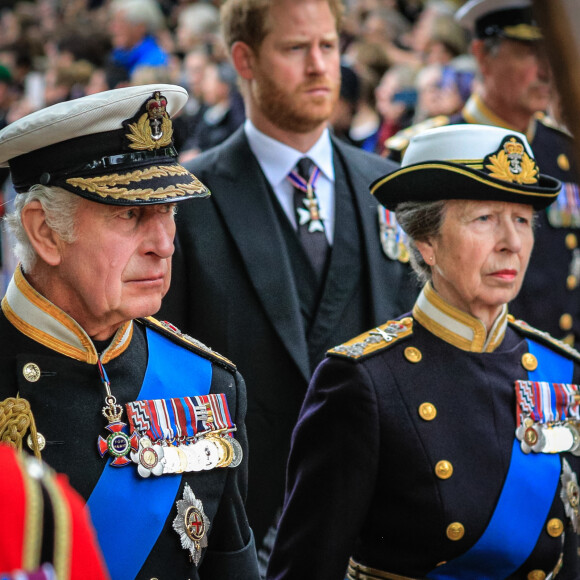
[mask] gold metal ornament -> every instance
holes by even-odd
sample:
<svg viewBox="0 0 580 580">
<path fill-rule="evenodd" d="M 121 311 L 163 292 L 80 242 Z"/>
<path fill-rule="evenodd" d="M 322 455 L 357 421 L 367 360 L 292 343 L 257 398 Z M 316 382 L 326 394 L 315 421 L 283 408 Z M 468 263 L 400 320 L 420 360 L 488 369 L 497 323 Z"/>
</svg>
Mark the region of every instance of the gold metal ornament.
<svg viewBox="0 0 580 580">
<path fill-rule="evenodd" d="M 154 150 L 171 144 L 173 133 L 172 123 L 166 111 L 167 100 L 157 91 L 152 98 L 146 104 L 146 110 L 135 123 L 128 125 L 130 133 L 125 136 L 132 142 L 128 147 L 138 150 Z"/>
<path fill-rule="evenodd" d="M 502 149 L 495 155 L 489 157 L 490 164 L 485 166 L 490 172 L 490 177 L 496 178 L 504 181 L 515 182 L 521 184 L 534 184 L 538 183 L 537 176 L 539 172 L 534 160 L 527 155 L 523 144 L 513 137 L 510 140 L 505 142 Z"/>
<path fill-rule="evenodd" d="M 177 501 L 176 504 L 178 513 L 173 522 L 173 528 L 179 534 L 182 547 L 189 551 L 191 559 L 197 567 L 201 558 L 201 552 L 208 544 L 208 533 L 210 525 L 210 521 L 204 512 L 202 502 L 195 495 L 188 484 L 186 482 L 183 493 L 183 499 Z"/>
</svg>

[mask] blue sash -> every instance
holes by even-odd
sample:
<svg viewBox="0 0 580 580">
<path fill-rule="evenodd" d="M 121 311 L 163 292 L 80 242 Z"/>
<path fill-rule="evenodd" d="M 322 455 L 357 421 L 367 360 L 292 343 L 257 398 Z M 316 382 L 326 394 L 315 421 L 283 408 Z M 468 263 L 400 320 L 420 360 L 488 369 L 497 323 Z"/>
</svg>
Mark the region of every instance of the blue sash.
<svg viewBox="0 0 580 580">
<path fill-rule="evenodd" d="M 476 578 L 480 580 L 501 580 L 512 574 L 522 565 L 532 552 L 542 531 L 557 489 L 561 470 L 559 454 L 531 453 L 527 455 L 522 452 L 517 438 L 513 444 L 511 461 L 501 494 L 488 526 L 476 544 L 464 554 L 430 572 L 426 577 L 432 580 L 451 580 L 461 578 Z M 571 383 L 573 374 L 573 362 L 550 349 L 527 338 L 529 351 L 539 360 L 537 370 L 528 372 L 528 380 Z"/>
<path fill-rule="evenodd" d="M 181 477 L 176 475 L 155 476 L 145 479 L 138 476 L 135 466 L 113 467 L 108 462 L 87 503 L 102 551 L 111 576 L 112 580 L 129 580 L 135 578 L 155 544 L 171 509 L 181 482 Z M 142 386 L 137 399 L 173 398 L 209 394 L 213 374 L 211 362 L 176 344 L 162 335 L 146 328 L 149 355 L 148 364 Z"/>
</svg>

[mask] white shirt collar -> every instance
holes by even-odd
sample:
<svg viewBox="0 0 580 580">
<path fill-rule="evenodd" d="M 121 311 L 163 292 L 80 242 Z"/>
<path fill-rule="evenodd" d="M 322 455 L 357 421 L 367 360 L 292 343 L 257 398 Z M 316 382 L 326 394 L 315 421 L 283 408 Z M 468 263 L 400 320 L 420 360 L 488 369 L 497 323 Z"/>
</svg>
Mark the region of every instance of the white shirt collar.
<svg viewBox="0 0 580 580">
<path fill-rule="evenodd" d="M 244 129 L 251 149 L 258 160 L 270 184 L 275 188 L 283 182 L 294 168 L 299 160 L 304 157 L 309 157 L 326 177 L 329 181 L 335 182 L 331 140 L 329 130 L 325 129 L 318 140 L 308 152 L 303 153 L 268 136 L 257 129 L 250 120 L 246 119 Z"/>
</svg>

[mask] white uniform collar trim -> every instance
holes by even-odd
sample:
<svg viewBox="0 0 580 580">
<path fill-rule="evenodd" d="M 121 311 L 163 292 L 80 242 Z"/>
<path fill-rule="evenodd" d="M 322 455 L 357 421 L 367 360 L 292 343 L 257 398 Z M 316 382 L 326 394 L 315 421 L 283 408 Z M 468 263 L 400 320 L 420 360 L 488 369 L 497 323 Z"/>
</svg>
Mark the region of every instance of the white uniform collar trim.
<svg viewBox="0 0 580 580">
<path fill-rule="evenodd" d="M 436 293 L 431 284 L 427 283 L 420 293 L 413 309 L 413 316 L 425 328 L 443 340 L 463 350 L 471 352 L 492 352 L 502 343 L 507 327 L 507 308 L 505 304 L 489 332 L 487 332 L 484 324 L 478 319 L 452 306 Z"/>
<path fill-rule="evenodd" d="M 28 282 L 18 266 L 13 275 L 1 304 L 2 310 L 9 322 L 21 332 L 33 340 L 59 353 L 74 359 L 96 365 L 98 355 L 91 339 L 75 320 L 36 291 Z M 133 322 L 129 321 L 121 326 L 113 338 L 110 344 L 101 356 L 101 360 L 104 364 L 122 353 L 129 345 L 133 331 Z"/>
<path fill-rule="evenodd" d="M 467 122 L 471 124 L 478 124 L 502 127 L 509 130 L 520 131 L 509 123 L 491 111 L 484 103 L 480 96 L 476 94 L 472 94 L 467 101 L 462 111 L 462 115 Z M 535 133 L 536 122 L 533 117 L 525 133 L 529 143 L 532 143 Z"/>
</svg>

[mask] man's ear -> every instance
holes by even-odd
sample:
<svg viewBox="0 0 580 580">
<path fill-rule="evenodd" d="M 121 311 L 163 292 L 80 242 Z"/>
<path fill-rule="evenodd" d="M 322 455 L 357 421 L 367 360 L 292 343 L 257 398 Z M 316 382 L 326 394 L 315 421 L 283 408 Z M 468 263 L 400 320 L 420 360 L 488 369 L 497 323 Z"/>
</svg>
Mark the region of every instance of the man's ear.
<svg viewBox="0 0 580 580">
<path fill-rule="evenodd" d="M 46 221 L 46 217 L 44 209 L 39 201 L 32 201 L 25 206 L 21 212 L 21 220 L 31 244 L 40 258 L 49 265 L 56 266 L 60 264 L 62 258 L 61 251 L 63 243 L 59 236 L 50 228 Z"/>
<path fill-rule="evenodd" d="M 255 61 L 255 56 L 253 50 L 245 43 L 241 41 L 237 41 L 232 45 L 231 52 L 231 57 L 233 65 L 240 77 L 246 80 L 251 80 L 254 78 L 254 74 L 253 70 Z"/>
<path fill-rule="evenodd" d="M 486 66 L 488 53 L 486 49 L 484 41 L 480 39 L 474 39 L 471 43 L 471 52 L 474 57 L 480 71 Z"/>
</svg>

